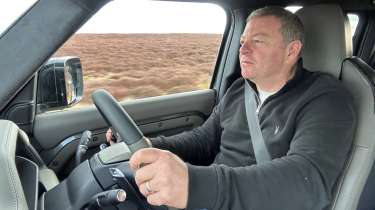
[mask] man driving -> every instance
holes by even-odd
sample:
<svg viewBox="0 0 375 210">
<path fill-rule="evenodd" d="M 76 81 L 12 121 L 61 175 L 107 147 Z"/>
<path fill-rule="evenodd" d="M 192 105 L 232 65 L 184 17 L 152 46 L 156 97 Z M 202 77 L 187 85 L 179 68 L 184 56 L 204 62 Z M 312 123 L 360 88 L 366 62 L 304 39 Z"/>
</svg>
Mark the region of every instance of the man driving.
<svg viewBox="0 0 375 210">
<path fill-rule="evenodd" d="M 266 7 L 254 11 L 248 16 L 246 26 L 241 37 L 239 55 L 242 78 L 236 79 L 203 125 L 190 131 L 168 137 L 161 136 L 150 139 L 154 148 L 142 149 L 133 154 L 129 164 L 135 173 L 135 179 L 140 191 L 151 205 L 165 205 L 178 208 L 197 209 L 249 209 L 260 210 L 282 209 L 293 210 L 310 209 L 315 210 L 326 209 L 331 203 L 335 184 L 343 168 L 352 144 L 356 119 L 351 97 L 339 82 L 329 75 L 304 69 L 300 56 L 304 40 L 304 32 L 302 24 L 296 15 L 280 7 Z M 266 147 L 272 160 L 258 164 L 255 156 L 246 116 L 244 89 L 248 81 L 256 94 L 257 104 L 257 115 Z M 107 134 L 108 141 L 111 135 L 110 130 Z"/>
</svg>

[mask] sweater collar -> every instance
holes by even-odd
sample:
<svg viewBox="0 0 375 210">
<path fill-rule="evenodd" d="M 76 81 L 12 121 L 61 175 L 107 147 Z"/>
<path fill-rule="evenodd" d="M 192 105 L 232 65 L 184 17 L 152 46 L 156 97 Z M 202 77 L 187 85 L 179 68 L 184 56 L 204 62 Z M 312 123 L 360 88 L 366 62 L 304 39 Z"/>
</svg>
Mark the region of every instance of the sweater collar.
<svg viewBox="0 0 375 210">
<path fill-rule="evenodd" d="M 297 64 L 294 75 L 291 79 L 287 81 L 285 85 L 278 91 L 278 93 L 282 93 L 287 91 L 291 89 L 296 86 L 302 81 L 303 77 L 305 71 L 303 67 L 303 63 L 302 58 L 300 58 L 297 63 Z"/>
<path fill-rule="evenodd" d="M 295 72 L 292 78 L 286 82 L 286 83 L 280 90 L 276 92 L 276 94 L 283 93 L 291 89 L 297 85 L 302 80 L 305 70 L 303 67 L 303 61 L 301 57 L 297 62 Z M 251 82 L 252 81 L 247 80 L 253 89 L 258 95 L 258 91 L 256 87 L 255 83 Z"/>
</svg>

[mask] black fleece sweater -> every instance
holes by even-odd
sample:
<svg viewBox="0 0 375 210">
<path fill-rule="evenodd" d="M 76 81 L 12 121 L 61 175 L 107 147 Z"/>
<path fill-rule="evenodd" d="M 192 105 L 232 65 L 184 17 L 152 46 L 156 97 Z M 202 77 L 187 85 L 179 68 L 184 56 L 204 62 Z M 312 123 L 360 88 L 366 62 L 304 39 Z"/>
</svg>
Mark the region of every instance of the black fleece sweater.
<svg viewBox="0 0 375 210">
<path fill-rule="evenodd" d="M 201 126 L 190 131 L 170 137 L 161 136 L 151 140 L 154 147 L 170 150 L 192 164 L 188 165 L 189 180 L 188 209 L 261 210 L 317 210 L 326 209 L 332 201 L 332 192 L 335 184 L 343 168 L 351 147 L 355 126 L 355 114 L 351 97 L 345 90 L 338 80 L 326 74 L 309 72 L 302 68 L 300 63 L 293 78 L 279 91 L 265 100 L 261 107 L 258 115 L 264 139 L 273 160 L 269 162 L 257 165 L 254 155 L 247 123 L 244 101 L 244 79 L 240 78 L 233 83 L 205 123 Z M 193 164 L 206 163 L 211 160 L 211 166 L 198 166 Z"/>
</svg>

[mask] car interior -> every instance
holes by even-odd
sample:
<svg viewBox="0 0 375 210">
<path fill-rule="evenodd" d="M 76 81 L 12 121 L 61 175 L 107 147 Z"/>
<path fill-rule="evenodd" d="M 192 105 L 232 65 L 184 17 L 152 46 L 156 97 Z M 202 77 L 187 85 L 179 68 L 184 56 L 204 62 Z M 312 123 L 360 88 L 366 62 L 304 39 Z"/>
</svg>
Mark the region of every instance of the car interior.
<svg viewBox="0 0 375 210">
<path fill-rule="evenodd" d="M 144 136 L 169 135 L 193 128 L 203 123 L 233 81 L 240 76 L 238 58 L 239 40 L 246 22 L 247 15 L 252 11 L 263 6 L 276 5 L 282 6 L 297 5 L 302 7 L 296 13 L 304 24 L 306 36 L 302 54 L 304 67 L 312 71 L 320 71 L 330 74 L 342 82 L 353 97 L 357 114 L 357 124 L 352 151 L 347 160 L 346 166 L 335 186 L 331 205 L 326 209 L 343 210 L 366 210 L 375 209 L 375 202 L 373 198 L 375 190 L 375 144 L 374 137 L 375 113 L 375 27 L 374 4 L 370 1 L 339 0 L 335 1 L 286 1 L 211 0 L 203 1 L 220 5 L 227 13 L 227 24 L 220 48 L 210 89 L 206 90 L 141 99 L 127 102 L 117 102 L 107 91 L 99 90 L 92 95 L 95 106 L 78 110 L 65 110 L 41 113 L 37 108 L 38 71 L 54 52 L 83 24 L 109 1 L 105 0 L 39 0 L 5 31 L 0 36 L 0 78 L 10 78 L 3 81 L 0 91 L 0 190 L 0 209 L 62 209 L 174 209 L 166 206 L 150 206 L 137 189 L 128 161 L 131 154 L 141 148 L 149 147 L 150 143 Z M 100 150 L 99 145 L 105 141 L 105 131 L 111 126 L 124 141 Z M 360 21 L 352 38 L 347 12 L 358 14 Z M 80 153 L 82 148 L 90 151 L 83 157 Z M 103 198 L 104 207 L 98 204 Z M 122 197 L 126 192 L 126 200 Z M 91 130 L 90 134 L 84 130 Z"/>
</svg>

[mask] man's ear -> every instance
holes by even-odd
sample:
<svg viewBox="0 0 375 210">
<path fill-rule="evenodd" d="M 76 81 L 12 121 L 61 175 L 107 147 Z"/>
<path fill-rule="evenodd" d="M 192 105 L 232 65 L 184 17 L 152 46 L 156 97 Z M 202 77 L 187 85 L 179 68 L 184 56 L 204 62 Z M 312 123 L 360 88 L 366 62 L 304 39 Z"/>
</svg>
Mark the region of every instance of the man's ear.
<svg viewBox="0 0 375 210">
<path fill-rule="evenodd" d="M 298 59 L 300 55 L 302 48 L 302 44 L 300 40 L 293 40 L 295 41 L 290 42 L 287 47 L 287 58 L 288 62 L 295 63 Z"/>
</svg>

